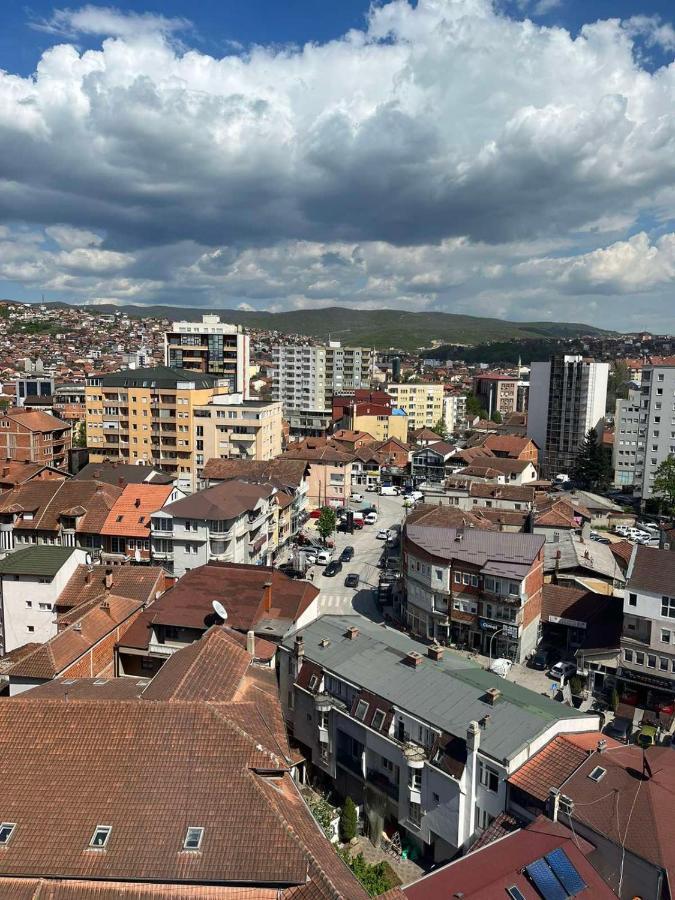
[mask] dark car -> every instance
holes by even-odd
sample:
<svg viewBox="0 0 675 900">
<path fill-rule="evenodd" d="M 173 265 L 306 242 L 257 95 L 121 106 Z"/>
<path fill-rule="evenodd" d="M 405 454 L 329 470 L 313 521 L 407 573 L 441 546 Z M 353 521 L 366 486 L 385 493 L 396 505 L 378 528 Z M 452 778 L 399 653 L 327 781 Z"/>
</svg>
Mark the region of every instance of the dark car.
<svg viewBox="0 0 675 900">
<path fill-rule="evenodd" d="M 531 668 L 539 670 L 547 670 L 549 663 L 549 651 L 539 647 L 530 659 L 528 664 Z"/>
<path fill-rule="evenodd" d="M 620 717 L 616 717 L 604 728 L 604 733 L 618 741 L 626 744 L 630 742 L 631 737 L 633 730 L 633 722 L 628 719 Z"/>
<path fill-rule="evenodd" d="M 342 564 L 338 559 L 329 563 L 325 568 L 323 572 L 324 576 L 328 577 L 332 577 L 338 574 L 342 569 Z"/>
<path fill-rule="evenodd" d="M 340 561 L 344 562 L 348 562 L 352 560 L 354 556 L 354 548 L 351 546 L 346 546 L 343 550 L 340 557 Z"/>
<path fill-rule="evenodd" d="M 351 588 L 357 588 L 359 585 L 359 575 L 355 573 L 349 573 L 345 579 L 345 586 Z"/>
</svg>

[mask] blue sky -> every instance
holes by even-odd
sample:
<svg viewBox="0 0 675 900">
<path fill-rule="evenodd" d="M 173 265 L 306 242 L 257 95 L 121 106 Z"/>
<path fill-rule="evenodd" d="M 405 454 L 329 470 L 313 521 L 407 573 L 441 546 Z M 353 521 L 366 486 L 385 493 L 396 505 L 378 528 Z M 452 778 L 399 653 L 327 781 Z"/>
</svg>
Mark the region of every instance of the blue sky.
<svg viewBox="0 0 675 900">
<path fill-rule="evenodd" d="M 675 272 L 675 79 L 672 74 L 675 39 L 673 2 L 616 0 L 423 0 L 418 4 L 315 0 L 208 0 L 91 4 L 6 1 L 0 14 L 0 136 L 0 296 L 93 303 L 116 302 L 275 309 L 336 305 L 442 310 L 519 319 L 543 318 L 675 331 L 671 309 Z"/>
</svg>

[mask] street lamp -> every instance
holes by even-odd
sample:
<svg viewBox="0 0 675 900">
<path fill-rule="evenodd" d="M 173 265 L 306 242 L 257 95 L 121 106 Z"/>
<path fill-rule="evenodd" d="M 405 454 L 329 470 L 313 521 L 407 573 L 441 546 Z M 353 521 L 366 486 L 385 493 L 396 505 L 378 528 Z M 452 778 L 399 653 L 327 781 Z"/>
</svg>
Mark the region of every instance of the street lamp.
<svg viewBox="0 0 675 900">
<path fill-rule="evenodd" d="M 492 634 L 490 638 L 489 645 L 489 665 L 491 662 L 491 654 L 492 642 L 497 635 L 505 630 L 504 627 L 501 627 Z"/>
</svg>

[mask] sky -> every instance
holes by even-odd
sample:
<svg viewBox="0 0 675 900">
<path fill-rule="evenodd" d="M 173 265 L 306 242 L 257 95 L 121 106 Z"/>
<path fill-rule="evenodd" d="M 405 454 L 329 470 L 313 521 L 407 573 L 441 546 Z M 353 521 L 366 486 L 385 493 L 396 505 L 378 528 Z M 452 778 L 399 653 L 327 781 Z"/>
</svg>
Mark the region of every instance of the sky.
<svg viewBox="0 0 675 900">
<path fill-rule="evenodd" d="M 173 0 L 63 6 L 4 0 L 0 13 L 0 298 L 61 300 L 88 304 L 117 303 L 279 310 L 335 306 L 445 311 L 518 320 L 576 321 L 623 330 L 675 331 L 675 10 L 666 0 L 399 0 L 371 5 L 355 0 Z"/>
</svg>

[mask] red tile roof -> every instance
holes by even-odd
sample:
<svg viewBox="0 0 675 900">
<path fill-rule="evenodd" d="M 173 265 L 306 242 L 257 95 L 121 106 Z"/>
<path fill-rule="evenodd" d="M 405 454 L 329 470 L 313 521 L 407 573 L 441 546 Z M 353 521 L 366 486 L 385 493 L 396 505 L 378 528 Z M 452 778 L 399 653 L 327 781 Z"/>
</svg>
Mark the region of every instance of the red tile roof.
<svg viewBox="0 0 675 900">
<path fill-rule="evenodd" d="M 32 431 L 41 433 L 48 432 L 66 430 L 70 430 L 70 424 L 42 411 L 18 409 L 9 409 L 3 414 L 9 419 Z"/>
<path fill-rule="evenodd" d="M 72 479 L 64 481 L 46 480 L 33 480 L 0 495 L 0 512 L 30 512 L 34 517 L 30 520 L 21 519 L 15 523 L 15 529 L 31 531 L 57 531 L 60 527 L 60 517 L 65 514 L 73 514 L 76 509 L 82 509 L 82 514 L 76 523 L 76 532 L 98 534 L 121 491 L 120 487 L 93 481 L 78 481 Z"/>
<path fill-rule="evenodd" d="M 150 524 L 151 514 L 161 509 L 171 495 L 173 489 L 172 485 L 148 484 L 132 484 L 124 487 L 121 494 L 116 500 L 101 528 L 101 534 L 108 535 L 138 538 L 148 538 L 150 533 Z"/>
<path fill-rule="evenodd" d="M 164 589 L 165 574 L 161 567 L 147 566 L 116 565 L 111 568 L 113 582 L 111 590 L 116 596 L 126 597 L 148 603 L 155 599 L 157 593 Z M 106 592 L 105 584 L 106 566 L 94 566 L 78 565 L 56 602 L 56 607 L 62 611 L 70 610 L 83 604 L 102 599 Z"/>
<path fill-rule="evenodd" d="M 519 788 L 538 800 L 544 802 L 548 799 L 551 787 L 559 788 L 588 757 L 588 752 L 571 741 L 566 736 L 558 735 L 508 779 L 511 785 Z M 602 735 L 596 735 L 596 745 Z"/>
</svg>

